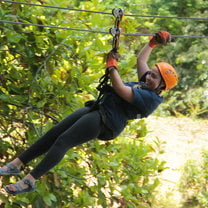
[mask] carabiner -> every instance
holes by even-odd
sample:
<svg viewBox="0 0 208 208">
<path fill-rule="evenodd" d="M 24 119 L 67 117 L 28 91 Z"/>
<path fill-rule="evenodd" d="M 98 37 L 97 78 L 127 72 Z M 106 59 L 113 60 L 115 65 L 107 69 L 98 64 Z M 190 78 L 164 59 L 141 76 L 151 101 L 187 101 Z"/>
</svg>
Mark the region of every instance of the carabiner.
<svg viewBox="0 0 208 208">
<path fill-rule="evenodd" d="M 109 33 L 113 36 L 120 35 L 121 33 L 121 28 L 110 28 Z"/>
<path fill-rule="evenodd" d="M 114 8 L 112 11 L 112 13 L 117 19 L 118 17 L 120 22 L 124 14 L 124 10 L 120 8 Z"/>
</svg>

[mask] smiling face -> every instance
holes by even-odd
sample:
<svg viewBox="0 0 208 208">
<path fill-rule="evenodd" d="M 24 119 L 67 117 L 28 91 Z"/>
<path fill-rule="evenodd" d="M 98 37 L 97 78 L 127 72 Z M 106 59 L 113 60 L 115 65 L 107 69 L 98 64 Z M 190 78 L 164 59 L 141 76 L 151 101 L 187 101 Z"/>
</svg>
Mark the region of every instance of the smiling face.
<svg viewBox="0 0 208 208">
<path fill-rule="evenodd" d="M 157 67 L 156 65 L 151 71 L 150 70 L 146 76 L 146 79 L 145 86 L 150 89 L 153 90 L 160 88 L 165 87 L 165 84 L 159 71 Z"/>
</svg>

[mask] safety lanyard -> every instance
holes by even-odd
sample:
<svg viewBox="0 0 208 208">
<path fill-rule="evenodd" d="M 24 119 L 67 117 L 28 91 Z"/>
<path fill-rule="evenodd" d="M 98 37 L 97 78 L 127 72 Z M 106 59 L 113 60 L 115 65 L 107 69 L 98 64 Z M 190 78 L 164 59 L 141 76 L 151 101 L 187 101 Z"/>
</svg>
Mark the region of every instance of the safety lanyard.
<svg viewBox="0 0 208 208">
<path fill-rule="evenodd" d="M 124 10 L 115 8 L 115 9 L 112 10 L 112 13 L 115 17 L 115 24 L 113 29 L 112 27 L 109 31 L 110 33 L 113 37 L 112 50 L 116 53 L 119 47 L 119 40 L 121 32 L 120 25 L 120 23 L 124 14 Z M 91 110 L 96 109 L 98 105 L 104 97 L 104 94 L 105 92 L 110 90 L 110 88 L 108 84 L 109 78 L 109 72 L 110 71 L 106 70 L 105 74 L 101 77 L 99 81 L 99 85 L 97 87 L 97 91 L 98 89 L 99 93 L 98 97 L 96 101 L 91 108 Z"/>
<path fill-rule="evenodd" d="M 120 8 L 114 8 L 112 11 L 113 16 L 114 14 L 115 20 L 115 24 L 113 29 L 112 27 L 109 31 L 110 33 L 113 37 L 112 50 L 113 50 L 117 51 L 119 47 L 119 40 L 121 32 L 120 23 L 124 14 L 124 10 Z"/>
<path fill-rule="evenodd" d="M 114 28 L 110 28 L 109 32 L 113 37 L 112 50 L 115 52 L 117 52 L 119 47 L 119 40 L 121 32 L 120 23 L 124 14 L 124 10 L 120 8 L 114 8 L 112 11 L 113 16 L 114 14 L 115 20 Z M 105 73 L 100 79 L 99 82 L 100 83 L 97 88 L 99 90 L 106 87 L 102 87 L 105 86 L 108 84 L 109 77 L 108 75 L 109 71 L 107 69 Z"/>
</svg>

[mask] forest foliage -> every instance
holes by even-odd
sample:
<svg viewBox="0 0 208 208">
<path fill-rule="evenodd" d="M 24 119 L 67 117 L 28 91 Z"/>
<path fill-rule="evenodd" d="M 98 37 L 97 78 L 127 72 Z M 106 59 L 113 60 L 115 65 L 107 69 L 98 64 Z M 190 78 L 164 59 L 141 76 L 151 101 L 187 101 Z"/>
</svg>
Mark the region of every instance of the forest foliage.
<svg viewBox="0 0 208 208">
<path fill-rule="evenodd" d="M 56 123 L 91 99 L 97 96 L 96 86 L 104 71 L 103 57 L 111 48 L 112 39 L 111 35 L 39 27 L 0 23 L 0 131 L 1 135 L 0 146 L 0 158 L 3 163 L 12 159 L 42 135 Z M 105 207 L 151 207 L 154 202 L 154 193 L 159 182 L 158 178 L 153 176 L 158 175 L 165 167 L 165 162 L 158 160 L 156 156 L 162 153 L 160 140 L 156 140 L 150 144 L 143 140 L 148 131 L 143 120 L 133 122 L 119 138 L 111 142 L 93 141 L 69 151 L 62 162 L 41 179 L 37 192 L 27 195 L 7 198 L 5 194 L 0 193 L 0 198 L 6 207 L 26 207 L 30 204 L 34 207 L 94 207 L 98 206 Z M 150 59 L 150 66 L 159 61 L 166 61 L 174 65 L 179 74 L 179 85 L 169 93 L 164 94 L 165 101 L 155 113 L 160 115 L 191 116 L 205 118 L 208 114 L 208 91 L 207 38 L 190 38 L 180 37 L 168 45 L 156 48 Z M 83 1 L 73 0 L 61 1 L 57 0 L 31 1 L 26 2 L 97 11 L 111 12 L 113 8 L 123 8 L 127 14 L 199 17 L 208 17 L 208 2 L 203 0 L 168 1 L 162 0 L 155 1 L 127 0 L 109 0 L 103 1 L 99 0 Z M 107 31 L 114 25 L 114 16 L 110 15 L 37 7 L 11 3 L 0 1 L 0 19 L 12 21 L 92 30 Z M 125 17 L 121 22 L 122 31 L 126 33 L 153 34 L 160 30 L 167 30 L 174 35 L 189 35 L 208 36 L 207 20 L 196 20 L 169 18 L 153 18 Z M 119 66 L 119 71 L 124 81 L 137 81 L 136 70 L 136 55 L 149 38 L 142 36 L 121 36 L 119 51 L 121 55 Z M 24 173 L 28 172 L 39 160 L 38 159 L 25 168 Z M 15 181 L 15 178 L 2 178 L 3 184 Z"/>
</svg>

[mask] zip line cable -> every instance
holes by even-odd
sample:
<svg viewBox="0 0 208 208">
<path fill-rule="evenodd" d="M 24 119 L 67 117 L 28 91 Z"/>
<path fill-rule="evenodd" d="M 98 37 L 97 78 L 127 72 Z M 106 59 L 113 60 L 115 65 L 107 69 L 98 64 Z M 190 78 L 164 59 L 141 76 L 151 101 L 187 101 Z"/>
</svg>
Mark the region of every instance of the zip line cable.
<svg viewBox="0 0 208 208">
<path fill-rule="evenodd" d="M 95 13 L 111 15 L 113 14 L 109 12 L 103 12 L 88 10 L 77 9 L 64 7 L 54 6 L 46 5 L 31 3 L 19 2 L 7 0 L 1 0 L 1 2 L 11 3 L 25 5 L 41 7 L 51 8 L 58 9 L 66 10 L 77 11 L 84 12 Z M 143 15 L 125 14 L 125 16 L 139 17 L 150 18 L 161 18 L 178 19 L 185 19 L 202 20 L 207 20 L 208 22 L 208 18 L 198 17 L 183 17 L 167 16 L 151 15 Z"/>
<path fill-rule="evenodd" d="M 198 17 L 183 17 L 171 16 L 167 16 L 153 15 L 140 15 L 128 14 L 124 16 L 140 17 L 151 18 L 163 18 L 168 19 L 166 18 L 173 19 L 184 19 L 199 20 L 207 20 L 208 22 L 208 18 Z"/>
<path fill-rule="evenodd" d="M 21 22 L 12 21 L 4 20 L 0 20 L 0 23 L 17 24 L 28 26 L 35 26 L 40 27 L 57 29 L 70 30 L 84 32 L 96 33 L 109 34 L 109 32 L 108 32 L 93 30 L 82 29 L 65 27 L 48 25 L 36 24 Z M 96 13 L 112 15 L 112 13 L 102 12 L 87 10 L 76 9 L 63 7 L 53 6 L 37 4 L 32 3 L 18 2 L 6 0 L 0 0 L 0 2 L 4 2 L 11 3 L 26 5 L 32 6 L 36 6 L 43 7 L 61 9 L 68 10 L 81 11 L 85 12 Z M 208 18 L 203 18 L 185 17 L 176 17 L 164 16 L 146 15 L 131 15 L 125 14 L 125 16 L 129 16 L 146 17 L 165 18 L 170 18 L 187 19 L 208 20 Z M 172 35 L 173 38 L 208 38 L 208 36 L 203 36 L 185 35 Z M 122 35 L 131 36 L 152 36 L 155 34 L 137 34 L 125 33 L 121 32 Z"/>
<path fill-rule="evenodd" d="M 109 34 L 109 32 L 93 30 L 82 29 L 74 28 L 65 27 L 57 26 L 47 25 L 35 24 L 29 23 L 19 22 L 4 20 L 0 20 L 0 23 L 4 23 L 13 24 L 29 26 L 34 26 L 46 28 L 60 29 L 64 30 L 68 30 L 84 32 L 95 33 Z M 208 36 L 200 36 L 184 35 L 170 35 L 174 38 L 208 38 Z M 122 35 L 129 36 L 152 36 L 155 34 L 139 34 L 123 33 L 121 32 Z"/>
<path fill-rule="evenodd" d="M 32 6 L 43 7 L 57 9 L 65 10 L 78 11 L 83 12 L 96 13 L 103 14 L 112 15 L 112 13 L 105 12 L 101 12 L 97 11 L 87 10 L 77 9 L 64 7 L 54 6 L 46 5 L 31 3 L 19 2 L 6 0 L 2 0 L 2 2 L 12 3 L 16 4 L 27 5 Z"/>
<path fill-rule="evenodd" d="M 10 21 L 4 20 L 0 20 L 0 23 L 18 24 L 28 26 L 34 26 L 47 28 L 62 29 L 67 30 L 71 30 L 85 32 L 98 33 L 109 34 L 109 32 L 100 31 L 92 30 L 80 29 L 76 28 L 72 28 L 57 26 L 46 25 L 36 24 L 28 23 L 20 22 Z"/>
</svg>

